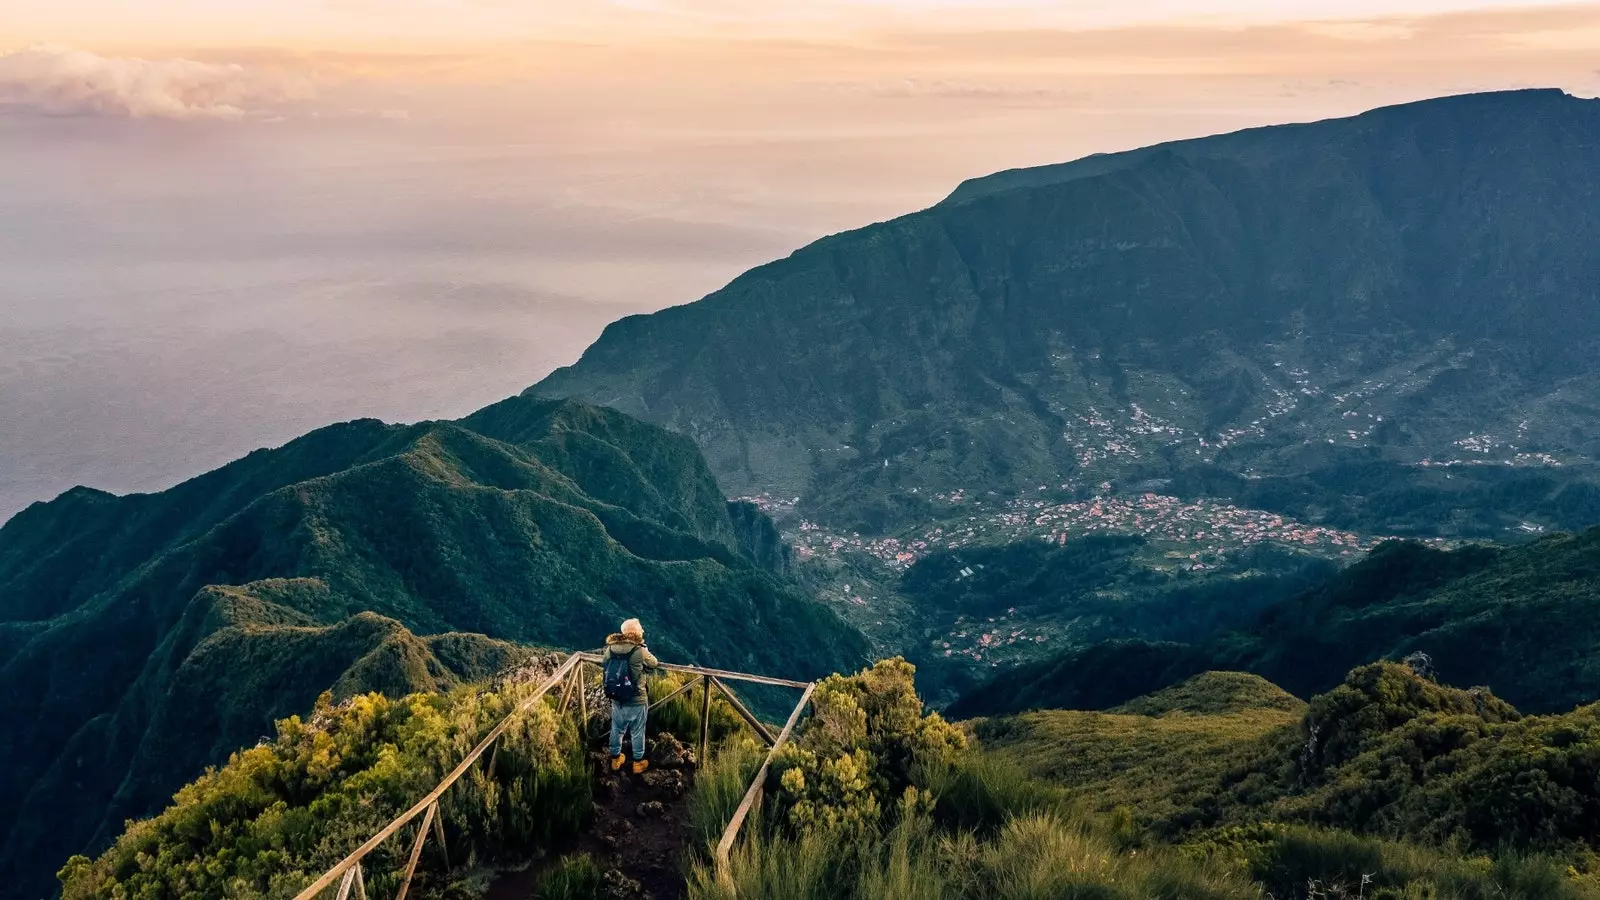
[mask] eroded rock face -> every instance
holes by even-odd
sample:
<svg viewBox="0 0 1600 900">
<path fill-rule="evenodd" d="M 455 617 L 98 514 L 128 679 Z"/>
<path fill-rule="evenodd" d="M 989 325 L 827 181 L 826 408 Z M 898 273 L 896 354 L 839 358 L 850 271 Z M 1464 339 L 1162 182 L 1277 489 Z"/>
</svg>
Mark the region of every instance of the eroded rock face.
<svg viewBox="0 0 1600 900">
<path fill-rule="evenodd" d="M 760 566 L 782 576 L 791 576 L 794 551 L 784 540 L 776 524 L 754 503 L 746 501 L 733 501 L 728 504 L 729 514 L 734 526 L 736 538 L 741 548 Z"/>
</svg>

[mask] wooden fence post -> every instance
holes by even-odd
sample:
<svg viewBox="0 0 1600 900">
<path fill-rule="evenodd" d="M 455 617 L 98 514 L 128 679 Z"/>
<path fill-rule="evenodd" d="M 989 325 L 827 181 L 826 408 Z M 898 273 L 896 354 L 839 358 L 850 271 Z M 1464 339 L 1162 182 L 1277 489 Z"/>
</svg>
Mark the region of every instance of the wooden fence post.
<svg viewBox="0 0 1600 900">
<path fill-rule="evenodd" d="M 359 900 L 365 900 L 364 884 L 361 883 L 361 864 L 357 863 L 356 865 L 347 870 L 341 882 L 337 895 L 337 900 L 348 900 L 353 886 L 357 886 L 357 893 Z"/>
<path fill-rule="evenodd" d="M 436 840 L 439 844 L 444 861 L 446 873 L 449 874 L 451 870 L 449 859 L 448 848 L 443 824 L 442 815 L 436 815 L 433 820 L 434 834 Z M 435 809 L 438 805 L 436 800 Z"/>
<path fill-rule="evenodd" d="M 768 728 L 749 710 L 743 704 L 721 680 L 713 676 L 708 676 L 732 706 L 770 747 L 775 743 L 776 738 Z"/>
<path fill-rule="evenodd" d="M 564 680 L 563 690 L 558 712 L 558 716 L 564 716 L 570 702 L 574 684 L 574 679 L 569 674 Z M 572 668 L 576 669 L 577 665 Z"/>
<path fill-rule="evenodd" d="M 416 840 L 413 846 L 401 885 L 395 900 L 405 900 L 419 860 L 421 852 L 437 810 L 437 801 L 428 807 L 418 832 Z"/>
<path fill-rule="evenodd" d="M 575 675 L 578 680 L 578 696 L 580 720 L 579 733 L 581 742 L 585 745 L 584 748 L 587 752 L 587 746 L 590 722 L 587 701 L 586 686 L 583 675 L 584 671 L 584 665 L 581 661 L 574 669 Z"/>
<path fill-rule="evenodd" d="M 709 679 L 701 677 L 703 689 L 699 744 L 698 767 L 703 768 L 708 765 L 710 712 L 711 708 L 711 685 Z"/>
</svg>

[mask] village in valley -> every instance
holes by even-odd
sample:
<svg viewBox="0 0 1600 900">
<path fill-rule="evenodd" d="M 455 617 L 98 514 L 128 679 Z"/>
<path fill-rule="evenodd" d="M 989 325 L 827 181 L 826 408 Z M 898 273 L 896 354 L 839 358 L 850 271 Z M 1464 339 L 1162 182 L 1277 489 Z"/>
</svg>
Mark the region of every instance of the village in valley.
<svg viewBox="0 0 1600 900">
<path fill-rule="evenodd" d="M 1001 501 L 971 498 L 963 489 L 934 496 L 948 517 L 898 536 L 864 537 L 858 533 L 843 533 L 795 516 L 795 501 L 760 495 L 737 498 L 756 505 L 784 526 L 784 533 L 801 561 L 855 555 L 870 557 L 891 573 L 902 572 L 929 553 L 982 544 L 999 544 L 1034 538 L 1063 545 L 1072 538 L 1097 533 L 1137 535 L 1157 544 L 1168 543 L 1182 548 L 1169 551 L 1172 568 L 1199 571 L 1209 567 L 1208 559 L 1255 544 L 1273 542 L 1312 550 L 1330 556 L 1348 557 L 1370 549 L 1383 539 L 1301 522 L 1279 514 L 1206 499 L 1188 502 L 1166 495 L 1147 493 L 1128 498 L 1106 495 L 1079 501 L 1060 502 L 1024 497 Z M 852 597 L 851 602 L 865 603 L 864 598 Z"/>
<path fill-rule="evenodd" d="M 1416 371 L 1322 387 L 1307 367 L 1279 360 L 1259 375 L 1262 391 L 1252 412 L 1217 430 L 1197 429 L 1184 412 L 1189 387 L 1152 381 L 1138 391 L 1146 402 L 1103 403 L 1061 400 L 1051 405 L 1066 425 L 1061 434 L 1074 465 L 1068 483 L 1029 485 L 1023 490 L 899 487 L 929 504 L 921 522 L 890 533 L 871 535 L 840 529 L 808 515 L 800 497 L 742 496 L 772 517 L 794 549 L 799 573 L 818 597 L 892 650 L 911 626 L 924 636 L 924 651 L 986 667 L 1044 652 L 1080 627 L 1040 608 L 936 621 L 899 590 L 903 574 L 930 555 L 1037 541 L 1060 547 L 1093 535 L 1124 535 L 1142 539 L 1137 561 L 1156 583 L 1218 581 L 1263 575 L 1257 559 L 1351 562 L 1389 537 L 1306 522 L 1288 515 L 1211 498 L 1185 499 L 1162 491 L 1169 486 L 1160 479 L 1129 485 L 1123 478 L 1139 466 L 1159 458 L 1191 458 L 1202 465 L 1281 436 L 1301 447 L 1371 448 L 1381 441 L 1406 397 L 1428 380 Z M 1558 468 L 1563 460 L 1538 448 L 1529 419 L 1514 417 L 1500 434 L 1478 432 L 1430 442 L 1435 452 L 1417 454 L 1401 465 L 1447 471 L 1461 467 Z M 1522 521 L 1515 533 L 1526 536 L 1544 532 L 1543 524 Z M 843 445 L 815 450 L 852 456 L 856 449 Z M 1068 372 L 1072 360 L 1062 355 L 1054 361 Z M 960 568 L 952 578 L 972 577 L 971 568 Z M 885 469 L 900 464 L 893 457 L 882 459 Z M 1437 348 L 1444 358 L 1459 359 L 1446 348 Z M 1099 383 L 1077 386 L 1097 394 Z M 1246 464 L 1243 478 L 1260 477 Z"/>
<path fill-rule="evenodd" d="M 1005 499 L 958 490 L 934 495 L 939 518 L 897 535 L 871 536 L 837 531 L 797 515 L 795 498 L 777 499 L 765 494 L 743 497 L 780 522 L 804 578 L 822 599 L 867 632 L 891 642 L 907 621 L 927 622 L 898 591 L 900 579 L 909 568 L 930 554 L 1033 540 L 1063 546 L 1075 539 L 1097 534 L 1138 536 L 1146 542 L 1141 558 L 1147 568 L 1180 577 L 1227 568 L 1234 555 L 1253 547 L 1275 545 L 1288 551 L 1348 561 L 1379 543 L 1380 537 L 1300 522 L 1287 516 L 1213 500 L 1187 501 L 1153 492 L 1124 497 L 1107 494 L 1069 502 L 1052 498 L 1046 485 L 1022 496 Z M 943 624 L 928 646 L 935 654 L 987 667 L 1045 652 L 1062 639 L 1061 622 L 1010 609 L 988 616 L 958 616 Z M 971 577 L 973 570 L 964 567 L 954 577 Z"/>
</svg>

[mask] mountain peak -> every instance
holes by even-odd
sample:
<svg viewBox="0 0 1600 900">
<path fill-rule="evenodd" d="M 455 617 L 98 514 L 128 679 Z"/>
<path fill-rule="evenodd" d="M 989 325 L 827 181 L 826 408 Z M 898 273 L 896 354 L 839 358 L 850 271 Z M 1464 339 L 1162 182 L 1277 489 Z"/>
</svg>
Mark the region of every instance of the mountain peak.
<svg viewBox="0 0 1600 900">
<path fill-rule="evenodd" d="M 1337 132 L 1358 124 L 1389 123 L 1437 123 L 1440 116 L 1522 117 L 1544 110 L 1596 110 L 1600 101 L 1579 98 L 1559 88 L 1531 88 L 1450 95 L 1384 106 L 1355 115 L 1307 122 L 1262 126 L 1209 136 L 1162 143 L 1132 150 L 1096 154 L 1067 162 L 1005 170 L 963 181 L 941 204 L 958 204 L 1014 189 L 1043 186 L 1104 174 L 1144 162 L 1161 153 L 1232 155 L 1260 149 L 1260 143 L 1280 140 L 1288 133 L 1298 133 L 1310 141 L 1337 140 Z M 1483 119 L 1459 120 L 1450 127 L 1488 131 L 1497 126 Z"/>
<path fill-rule="evenodd" d="M 1591 374 L 1600 343 L 1600 217 L 1600 105 L 1552 89 L 1443 97 L 1342 118 L 1193 139 L 972 180 L 939 206 L 828 238 L 745 274 L 701 301 L 613 324 L 575 365 L 553 373 L 532 392 L 605 403 L 695 438 L 723 485 L 736 493 L 803 498 L 801 515 L 850 530 L 876 533 L 908 524 L 936 498 L 979 487 L 1004 498 L 1028 491 L 1104 492 L 1149 482 L 1375 534 L 1431 534 L 1448 516 L 1413 521 L 1352 500 L 1354 483 L 1423 491 L 1445 508 L 1473 508 L 1475 521 L 1451 533 L 1487 538 L 1513 528 L 1581 527 L 1600 496 L 1584 486 L 1600 455 L 1600 385 Z M 1535 474 L 1540 484 L 1507 507 L 1505 483 Z"/>
</svg>

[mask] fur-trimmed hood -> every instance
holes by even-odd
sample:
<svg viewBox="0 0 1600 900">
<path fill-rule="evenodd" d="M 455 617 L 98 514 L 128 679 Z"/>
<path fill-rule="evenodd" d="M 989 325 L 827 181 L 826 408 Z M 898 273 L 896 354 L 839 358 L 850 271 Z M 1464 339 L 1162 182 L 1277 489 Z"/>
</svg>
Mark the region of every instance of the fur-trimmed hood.
<svg viewBox="0 0 1600 900">
<path fill-rule="evenodd" d="M 607 649 L 616 648 L 620 649 L 625 648 L 630 652 L 632 648 L 643 646 L 643 640 L 624 635 L 620 632 L 609 634 L 606 640 Z"/>
</svg>

